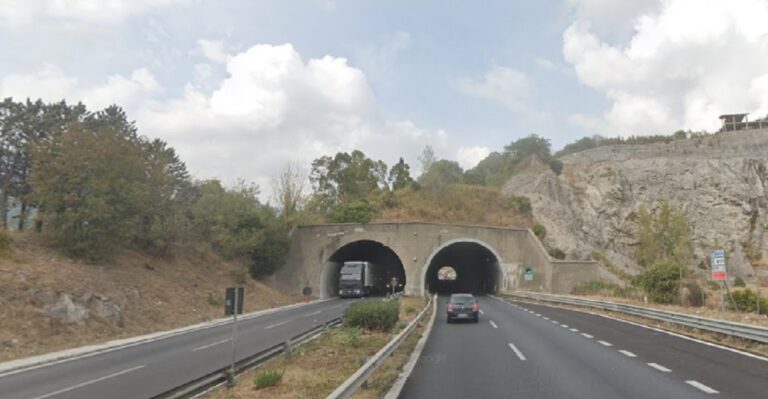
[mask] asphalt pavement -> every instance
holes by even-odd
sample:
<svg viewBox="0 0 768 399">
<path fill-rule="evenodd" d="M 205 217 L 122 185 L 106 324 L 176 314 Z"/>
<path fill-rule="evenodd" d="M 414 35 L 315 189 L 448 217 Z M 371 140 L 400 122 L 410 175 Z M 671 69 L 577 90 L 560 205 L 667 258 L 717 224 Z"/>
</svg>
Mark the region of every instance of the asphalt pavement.
<svg viewBox="0 0 768 399">
<path fill-rule="evenodd" d="M 232 357 L 231 324 L 225 324 L 129 347 L 0 376 L 0 399 L 100 399 L 104 398 L 121 399 L 149 398 L 228 365 Z M 278 311 L 239 321 L 236 343 L 236 358 L 241 359 L 283 342 L 303 332 L 340 316 L 351 301 L 336 299 Z"/>
<path fill-rule="evenodd" d="M 417 364 L 405 385 L 400 398 L 685 398 L 768 398 L 768 359 L 752 356 L 624 322 L 581 312 L 519 302 L 509 302 L 490 297 L 479 297 L 481 313 L 479 323 L 447 324 L 445 318 L 446 296 L 438 299 L 438 318 Z"/>
</svg>

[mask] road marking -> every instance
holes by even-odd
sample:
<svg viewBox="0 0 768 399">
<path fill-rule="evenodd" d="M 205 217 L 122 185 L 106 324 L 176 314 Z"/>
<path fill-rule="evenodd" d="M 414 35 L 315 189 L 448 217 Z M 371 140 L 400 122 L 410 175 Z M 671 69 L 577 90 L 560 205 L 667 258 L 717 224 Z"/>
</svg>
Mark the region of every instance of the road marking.
<svg viewBox="0 0 768 399">
<path fill-rule="evenodd" d="M 568 328 L 568 325 L 564 324 L 562 324 L 561 327 L 566 328 Z"/>
<path fill-rule="evenodd" d="M 479 310 L 480 314 L 484 314 L 484 311 L 483 310 Z"/>
<path fill-rule="evenodd" d="M 560 324 L 556 321 L 554 320 L 551 320 L 551 323 L 556 324 Z"/>
<path fill-rule="evenodd" d="M 613 346 L 612 345 L 611 343 L 605 341 L 599 340 L 597 342 L 604 346 L 609 347 Z"/>
<path fill-rule="evenodd" d="M 43 399 L 47 398 L 67 392 L 89 385 L 111 378 L 131 372 L 145 367 L 145 365 L 140 365 L 105 376 L 79 384 L 66 388 L 53 392 L 40 396 L 35 397 L 34 399 Z"/>
<path fill-rule="evenodd" d="M 663 366 L 656 363 L 647 363 L 647 365 L 653 368 L 663 372 L 671 372 L 671 370 Z"/>
<path fill-rule="evenodd" d="M 308 316 L 312 316 L 320 314 L 322 311 L 323 310 L 319 310 L 317 311 L 316 311 L 312 313 L 308 314 Z"/>
<path fill-rule="evenodd" d="M 224 343 L 230 341 L 230 338 L 228 338 L 220 341 L 219 341 L 209 344 L 199 347 L 193 349 L 192 351 L 195 352 L 201 350 Z"/>
<path fill-rule="evenodd" d="M 549 320 L 549 318 L 545 316 L 542 318 L 545 320 Z"/>
<path fill-rule="evenodd" d="M 494 328 L 498 328 L 498 327 L 493 321 L 489 321 L 489 322 L 493 327 Z"/>
<path fill-rule="evenodd" d="M 570 328 L 570 331 L 575 332 L 579 332 L 579 330 L 575 328 Z"/>
<path fill-rule="evenodd" d="M 276 323 L 268 326 L 263 329 L 268 330 L 278 326 L 283 325 L 293 320 L 289 319 L 281 322 Z"/>
<path fill-rule="evenodd" d="M 628 357 L 634 358 L 637 357 L 634 353 L 624 350 L 620 350 L 618 351 Z"/>
<path fill-rule="evenodd" d="M 718 391 L 707 386 L 694 380 L 687 380 L 686 383 L 706 393 L 711 394 L 715 394 L 719 393 Z"/>
<path fill-rule="evenodd" d="M 525 361 L 526 359 L 526 358 L 522 353 L 513 343 L 508 343 L 509 346 L 514 352 L 521 361 Z"/>
<path fill-rule="evenodd" d="M 595 338 L 591 335 L 586 333 L 581 333 L 581 335 L 589 339 Z"/>
<path fill-rule="evenodd" d="M 541 317 L 541 314 L 537 313 L 534 314 L 538 317 Z"/>
</svg>

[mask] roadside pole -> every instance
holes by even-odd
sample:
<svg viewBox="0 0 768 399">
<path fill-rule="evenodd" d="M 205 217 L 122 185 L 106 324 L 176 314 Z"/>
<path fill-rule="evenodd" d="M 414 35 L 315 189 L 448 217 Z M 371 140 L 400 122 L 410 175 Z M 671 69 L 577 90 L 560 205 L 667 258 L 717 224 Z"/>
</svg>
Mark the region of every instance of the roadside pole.
<svg viewBox="0 0 768 399">
<path fill-rule="evenodd" d="M 225 315 L 233 315 L 233 324 L 231 338 L 231 360 L 229 372 L 227 374 L 227 387 L 231 388 L 235 386 L 235 372 L 236 350 L 237 324 L 237 314 L 242 312 L 243 307 L 244 287 L 232 287 L 226 289 Z"/>
</svg>

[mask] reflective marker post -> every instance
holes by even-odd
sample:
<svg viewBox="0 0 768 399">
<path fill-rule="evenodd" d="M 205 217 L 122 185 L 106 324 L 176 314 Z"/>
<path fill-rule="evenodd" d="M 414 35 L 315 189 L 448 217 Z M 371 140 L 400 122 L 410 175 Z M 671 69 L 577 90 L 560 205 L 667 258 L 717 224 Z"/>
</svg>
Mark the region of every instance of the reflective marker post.
<svg viewBox="0 0 768 399">
<path fill-rule="evenodd" d="M 227 387 L 230 388 L 235 386 L 235 370 L 236 348 L 237 318 L 237 314 L 242 313 L 243 309 L 244 289 L 243 287 L 232 288 L 226 288 L 225 315 L 233 315 L 233 326 L 231 340 L 231 344 L 232 351 L 230 371 L 227 375 Z"/>
</svg>

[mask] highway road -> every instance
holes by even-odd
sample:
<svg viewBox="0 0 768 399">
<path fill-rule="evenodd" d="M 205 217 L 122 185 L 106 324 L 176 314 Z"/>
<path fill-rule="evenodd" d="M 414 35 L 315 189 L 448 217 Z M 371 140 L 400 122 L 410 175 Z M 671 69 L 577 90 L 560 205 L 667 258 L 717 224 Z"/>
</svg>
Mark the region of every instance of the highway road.
<svg viewBox="0 0 768 399">
<path fill-rule="evenodd" d="M 508 302 L 490 297 L 480 297 L 480 323 L 445 324 L 445 296 L 438 300 L 438 318 L 418 361 L 399 398 L 708 398 L 768 398 L 768 359 L 751 356 L 662 332 L 591 314 L 519 302 Z"/>
<path fill-rule="evenodd" d="M 124 399 L 149 398 L 225 366 L 230 362 L 232 353 L 231 340 L 231 323 L 125 348 L 7 375 L 0 375 L 0 399 L 104 399 Z M 239 359 L 271 347 L 313 327 L 339 317 L 351 301 L 335 299 L 240 320 L 238 324 L 237 355 Z"/>
</svg>

